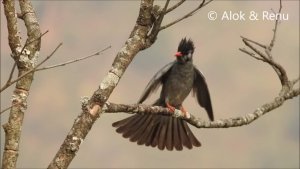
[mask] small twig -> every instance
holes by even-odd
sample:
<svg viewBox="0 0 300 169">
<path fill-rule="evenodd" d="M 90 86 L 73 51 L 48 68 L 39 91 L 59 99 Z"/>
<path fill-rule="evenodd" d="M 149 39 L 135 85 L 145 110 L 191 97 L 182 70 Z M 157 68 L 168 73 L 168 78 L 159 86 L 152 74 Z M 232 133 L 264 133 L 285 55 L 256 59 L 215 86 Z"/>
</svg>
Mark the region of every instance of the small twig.
<svg viewBox="0 0 300 169">
<path fill-rule="evenodd" d="M 253 53 L 249 51 L 244 48 L 239 48 L 239 50 L 245 53 L 254 58 L 258 60 L 260 60 L 264 62 L 267 62 L 265 60 L 256 56 L 255 53 Z"/>
<path fill-rule="evenodd" d="M 104 49 L 93 54 L 83 57 L 73 60 L 70 60 L 66 62 L 54 65 L 48 66 L 41 68 L 36 69 L 36 71 L 46 70 L 49 69 L 58 67 L 63 66 L 76 62 L 87 59 L 94 56 L 102 54 L 104 51 L 112 47 L 110 46 L 109 46 Z"/>
<path fill-rule="evenodd" d="M 33 40 L 29 42 L 26 41 L 26 42 L 21 50 L 21 51 L 17 56 L 18 59 L 28 45 L 36 41 L 37 40 L 38 40 L 50 31 L 48 30 L 46 31 L 37 38 L 36 38 Z M 3 85 L 8 87 L 12 84 L 10 84 L 14 71 L 16 67 L 16 63 L 14 63 L 14 64 L 11 71 L 10 75 L 5 85 Z M 0 92 L 2 91 L 1 89 Z"/>
<path fill-rule="evenodd" d="M 170 0 L 167 0 L 165 4 L 163 9 L 162 10 L 159 14 L 157 18 L 153 24 L 152 30 L 151 31 L 148 37 L 148 41 L 149 39 L 151 43 L 155 43 L 153 42 L 155 41 L 158 34 L 160 30 L 161 24 L 165 15 L 166 15 L 166 11 L 169 4 Z"/>
<path fill-rule="evenodd" d="M 15 81 L 9 82 L 13 84 L 14 83 L 21 79 L 21 78 L 34 71 L 37 71 L 49 69 L 61 66 L 63 66 L 76 62 L 87 59 L 94 56 L 102 54 L 103 52 L 112 47 L 110 46 L 109 46 L 105 48 L 100 51 L 97 52 L 91 55 L 83 57 L 73 60 L 68 61 L 60 64 L 49 66 L 38 69 L 36 68 L 40 65 L 38 65 L 33 69 L 32 69 L 16 79 L 14 80 Z M 3 110 L 1 110 L 0 115 L 6 111 L 10 109 L 14 106 L 18 104 L 15 104 L 11 106 L 7 108 L 6 108 Z M 60 43 L 60 46 L 57 47 L 46 59 L 48 60 L 54 53 L 61 45 Z M 10 87 L 11 84 L 9 84 Z M 44 63 L 45 59 L 43 62 Z M 2 92 L 2 89 L 1 90 Z"/>
<path fill-rule="evenodd" d="M 30 73 L 34 72 L 35 70 L 45 62 L 52 57 L 54 53 L 58 50 L 58 48 L 62 46 L 62 43 L 60 43 L 49 56 L 48 56 L 40 63 L 34 68 L 26 72 L 20 76 L 16 79 L 12 81 L 8 84 L 4 85 L 0 90 L 0 93 L 10 86 L 18 81 L 22 78 L 29 74 Z"/>
<path fill-rule="evenodd" d="M 34 39 L 31 41 L 27 43 L 26 42 L 24 46 L 28 45 L 36 41 L 37 40 L 38 40 L 43 37 L 43 36 L 49 32 L 49 30 L 46 30 L 45 32 L 40 35 L 40 36 L 35 39 Z"/>
<path fill-rule="evenodd" d="M 269 51 L 269 47 L 268 46 L 265 50 L 265 52 L 270 60 L 273 60 L 273 57 L 270 50 Z"/>
<path fill-rule="evenodd" d="M 203 0 L 201 4 L 193 10 L 180 18 L 176 19 L 175 21 L 171 22 L 170 23 L 160 27 L 159 30 L 162 30 L 167 28 L 187 18 L 192 16 L 200 9 L 208 4 L 214 0 L 209 0 L 209 1 L 205 3 L 205 0 Z"/>
<path fill-rule="evenodd" d="M 106 47 L 106 48 L 91 55 L 90 55 L 80 58 L 73 60 L 68 61 L 60 64 L 49 66 L 44 67 L 39 69 L 37 68 L 39 67 L 49 59 L 53 56 L 53 55 L 58 49 L 62 44 L 61 42 L 49 56 L 48 56 L 40 63 L 34 68 L 28 71 L 20 76 L 16 79 L 7 83 L 0 89 L 0 93 L 7 88 L 13 84 L 18 81 L 22 78 L 30 73 L 37 71 L 39 71 L 53 68 L 63 66 L 76 62 L 87 59 L 94 56 L 102 54 L 102 52 L 103 52 L 108 49 L 112 47 L 110 46 Z"/>
<path fill-rule="evenodd" d="M 244 38 L 243 40 L 244 44 L 254 51 L 257 54 L 261 57 L 262 57 L 262 59 L 270 65 L 271 65 L 273 69 L 274 69 L 278 76 L 282 85 L 286 85 L 288 82 L 288 78 L 285 70 L 281 65 L 277 63 L 272 59 L 269 59 L 272 57 L 268 57 L 269 55 L 268 56 L 266 55 L 256 48 L 246 40 Z"/>
<path fill-rule="evenodd" d="M 43 36 L 49 32 L 49 30 L 46 30 L 45 32 L 38 37 L 29 42 L 26 42 L 24 46 L 26 47 L 28 45 L 36 41 L 37 40 L 38 40 L 43 37 Z M 22 52 L 21 51 L 21 53 L 22 53 Z"/>
<path fill-rule="evenodd" d="M 16 80 L 16 81 L 11 82 L 13 81 L 11 81 L 14 71 L 16 67 L 16 63 L 15 62 L 9 77 L 5 85 L 0 89 L 0 93 L 7 88 L 22 78 L 18 77 Z M 38 40 L 43 36 L 49 32 L 49 30 L 46 31 L 37 38 L 36 38 L 29 42 L 27 40 L 29 39 L 27 39 L 25 44 L 24 45 L 21 50 L 16 57 L 17 58 L 19 58 L 21 54 L 22 54 L 26 47 L 37 40 Z M 23 77 L 26 75 L 22 76 Z"/>
<path fill-rule="evenodd" d="M 8 79 L 6 83 L 6 84 L 10 83 L 13 76 L 14 70 L 15 72 L 16 64 L 15 62 L 12 68 Z"/>
<path fill-rule="evenodd" d="M 293 86 L 300 81 L 300 77 L 297 78 L 291 81 L 292 86 Z"/>
<path fill-rule="evenodd" d="M 164 7 L 162 13 L 163 11 L 164 16 L 166 14 L 167 8 L 169 4 L 170 0 L 167 0 Z"/>
<path fill-rule="evenodd" d="M 16 57 L 17 58 L 21 57 L 20 56 L 23 52 L 27 46 L 38 40 L 43 36 L 49 32 L 49 30 L 46 31 L 38 37 L 29 42 L 28 43 L 28 38 L 26 41 L 24 45 L 21 50 Z"/>
<path fill-rule="evenodd" d="M 245 53 L 254 58 L 255 59 L 265 62 L 271 65 L 272 67 L 279 77 L 283 76 L 282 75 L 282 74 L 279 68 L 278 69 L 278 64 L 276 63 L 271 59 L 272 57 L 271 55 L 267 53 L 267 54 L 269 57 L 269 59 L 267 59 L 261 58 L 256 56 L 255 53 L 249 51 L 244 48 L 239 48 L 240 51 Z M 282 82 L 281 78 L 280 79 Z"/>
<path fill-rule="evenodd" d="M 253 43 L 265 49 L 267 48 L 266 45 L 260 44 L 262 43 L 257 42 L 245 37 L 241 36 L 242 39 Z"/>
<path fill-rule="evenodd" d="M 257 54 L 274 69 L 278 76 L 283 87 L 288 87 L 289 89 L 289 80 L 287 76 L 287 74 L 284 68 L 279 64 L 273 60 L 273 57 L 271 51 L 273 47 L 275 42 L 276 32 L 277 32 L 278 20 L 276 20 L 275 25 L 275 27 L 273 31 L 273 37 L 271 41 L 269 46 L 265 46 L 257 42 L 246 38 L 242 36 L 241 37 L 245 45 L 247 46 Z M 259 50 L 256 48 L 251 44 L 249 43 L 252 43 L 264 48 L 264 53 Z M 282 8 L 282 5 L 281 0 L 280 1 L 280 7 L 278 13 L 280 13 Z M 253 57 L 253 54 L 245 52 L 246 51 L 240 50 L 243 52 Z M 258 59 L 258 60 L 262 60 L 260 59 Z M 256 58 L 257 60 L 257 56 Z"/>
<path fill-rule="evenodd" d="M 270 63 L 270 61 L 267 57 L 266 55 L 256 48 L 245 39 L 243 37 L 242 41 L 243 39 L 244 44 L 254 51 L 256 53 L 261 57 L 262 57 L 262 59 L 266 61 L 268 63 Z"/>
<path fill-rule="evenodd" d="M 6 111 L 11 109 L 13 107 L 22 103 L 23 102 L 19 102 L 14 104 L 13 103 L 10 107 L 4 108 L 6 109 L 1 110 L 0 115 L 2 115 L 2 113 L 6 112 Z"/>
<path fill-rule="evenodd" d="M 278 21 L 278 17 L 275 22 L 275 25 L 273 31 L 273 37 L 271 41 L 269 47 L 268 45 L 268 50 L 271 51 L 275 43 L 277 29 L 279 20 Z M 279 13 L 281 13 L 282 7 L 282 1 L 280 0 L 280 6 L 278 12 Z"/>
<path fill-rule="evenodd" d="M 168 9 L 166 10 L 165 14 L 166 14 L 174 10 L 186 1 L 184 0 L 182 0 L 180 1 Z"/>
</svg>

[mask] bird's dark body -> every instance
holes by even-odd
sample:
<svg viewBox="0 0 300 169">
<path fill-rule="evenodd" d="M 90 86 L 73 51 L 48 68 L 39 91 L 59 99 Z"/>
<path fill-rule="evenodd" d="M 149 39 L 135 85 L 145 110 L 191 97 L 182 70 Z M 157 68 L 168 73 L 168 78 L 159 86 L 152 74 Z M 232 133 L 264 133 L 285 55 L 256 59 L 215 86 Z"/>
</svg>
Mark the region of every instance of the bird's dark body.
<svg viewBox="0 0 300 169">
<path fill-rule="evenodd" d="M 199 104 L 200 105 L 205 108 L 209 116 L 210 120 L 214 119 L 208 88 L 203 75 L 192 63 L 192 57 L 194 50 L 194 45 L 192 41 L 184 38 L 180 42 L 176 56 L 177 56 L 177 60 L 168 64 L 157 73 L 148 84 L 138 103 L 142 103 L 153 92 L 161 85 L 162 85 L 160 96 L 153 105 L 166 107 L 171 105 L 177 109 L 182 109 L 182 103 L 192 90 L 196 96 Z M 133 142 L 137 142 L 137 144 L 142 145 L 157 147 L 161 150 L 165 149 L 170 150 L 176 149 L 177 150 L 182 150 L 184 146 L 190 149 L 194 146 L 199 147 L 201 144 L 194 135 L 184 120 L 170 116 L 145 114 L 145 115 L 137 114 L 113 123 L 113 125 L 118 133 L 122 133 L 123 137 L 128 138 Z"/>
<path fill-rule="evenodd" d="M 188 63 L 182 64 L 177 62 L 172 66 L 170 74 L 166 80 L 166 82 L 162 89 L 161 96 L 160 98 L 162 98 L 166 101 L 171 105 L 178 109 L 179 109 L 185 99 L 188 95 L 192 89 L 194 81 L 194 67 L 192 61 L 186 62 Z"/>
</svg>

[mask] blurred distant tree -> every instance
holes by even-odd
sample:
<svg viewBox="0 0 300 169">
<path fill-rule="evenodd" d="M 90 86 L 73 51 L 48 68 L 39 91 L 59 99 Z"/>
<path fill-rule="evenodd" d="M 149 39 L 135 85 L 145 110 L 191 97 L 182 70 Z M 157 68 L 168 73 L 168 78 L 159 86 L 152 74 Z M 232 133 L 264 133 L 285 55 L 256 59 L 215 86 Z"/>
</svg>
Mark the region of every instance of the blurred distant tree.
<svg viewBox="0 0 300 169">
<path fill-rule="evenodd" d="M 177 23 L 193 15 L 213 0 L 203 1 L 194 9 L 177 19 L 163 26 L 162 21 L 167 14 L 183 4 L 185 0 L 176 1 L 170 8 L 169 6 L 170 0 L 166 0 L 163 7 L 154 4 L 154 0 L 141 0 L 139 13 L 136 22 L 130 35 L 122 49 L 118 53 L 114 61 L 112 67 L 102 81 L 99 88 L 94 92 L 91 98 L 82 98 L 82 112 L 77 118 L 53 160 L 47 168 L 67 168 L 79 149 L 80 145 L 87 135 L 94 123 L 100 116 L 104 112 L 152 113 L 172 115 L 166 108 L 162 107 L 142 105 L 127 105 L 115 104 L 107 102 L 110 95 L 118 84 L 120 79 L 137 53 L 150 47 L 155 42 L 160 31 L 164 30 Z M 27 107 L 27 99 L 34 74 L 37 70 L 43 70 L 60 66 L 88 58 L 95 55 L 98 55 L 107 48 L 94 54 L 78 59 L 61 64 L 40 68 L 39 67 L 51 57 L 62 44 L 59 44 L 51 54 L 38 64 L 37 64 L 41 43 L 41 38 L 46 32 L 42 34 L 33 8 L 29 0 L 19 0 L 21 13 L 16 14 L 15 4 L 15 0 L 3 0 L 5 14 L 7 22 L 9 44 L 11 49 L 11 55 L 15 62 L 13 66 L 6 84 L 1 88 L 0 93 L 13 84 L 16 83 L 11 106 L 0 113 L 2 113 L 6 110 L 11 110 L 7 124 L 3 125 L 5 133 L 5 144 L 2 161 L 2 168 L 16 168 L 21 130 L 24 114 Z M 295 84 L 299 82 L 299 78 L 292 80 L 289 79 L 285 70 L 280 64 L 275 61 L 271 52 L 274 45 L 278 23 L 276 19 L 273 37 L 270 44 L 265 45 L 244 37 L 242 37 L 242 42 L 250 49 L 240 48 L 241 51 L 258 60 L 265 62 L 271 66 L 279 77 L 282 87 L 278 95 L 274 100 L 259 107 L 253 112 L 241 117 L 231 118 L 209 122 L 199 119 L 192 115 L 188 118 L 184 117 L 178 109 L 176 116 L 185 120 L 191 124 L 199 128 L 220 128 L 233 127 L 245 125 L 250 123 L 266 113 L 279 107 L 288 99 L 298 96 L 300 92 L 299 88 L 294 88 Z M 17 24 L 18 18 L 25 22 L 28 38 L 23 46 L 21 43 L 20 31 Z M 18 77 L 14 80 L 12 80 L 15 69 L 18 71 Z M 280 7 L 278 13 L 280 13 L 282 6 L 280 0 Z"/>
</svg>

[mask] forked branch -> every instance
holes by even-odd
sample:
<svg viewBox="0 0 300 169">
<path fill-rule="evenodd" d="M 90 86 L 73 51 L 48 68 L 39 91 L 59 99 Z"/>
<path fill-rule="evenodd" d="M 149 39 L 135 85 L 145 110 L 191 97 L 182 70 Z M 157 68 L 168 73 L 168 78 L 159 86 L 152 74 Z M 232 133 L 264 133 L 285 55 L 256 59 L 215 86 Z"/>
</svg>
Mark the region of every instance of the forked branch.
<svg viewBox="0 0 300 169">
<path fill-rule="evenodd" d="M 280 64 L 275 61 L 272 55 L 271 51 L 273 47 L 275 44 L 275 40 L 279 21 L 280 20 L 276 19 L 275 24 L 273 31 L 273 36 L 268 45 L 264 45 L 258 42 L 245 37 L 241 36 L 242 40 L 246 46 L 250 48 L 253 52 L 251 52 L 244 48 L 240 48 L 239 50 L 256 59 L 267 63 L 272 67 L 278 76 L 280 80 L 282 87 L 282 92 L 284 93 L 288 92 L 291 88 L 291 83 L 288 78 L 286 71 Z M 280 8 L 279 6 L 278 14 L 281 12 L 282 8 L 282 4 L 281 0 L 280 1 Z M 254 45 L 258 45 L 257 46 L 262 48 L 264 50 L 261 50 L 254 46 Z"/>
<path fill-rule="evenodd" d="M 163 30 L 179 22 L 192 16 L 197 12 L 203 7 L 207 5 L 208 4 L 214 0 L 210 0 L 206 2 L 204 1 L 206 0 L 203 0 L 195 9 L 189 12 L 183 16 L 165 25 L 160 27 L 159 30 Z M 180 6 L 182 4 L 181 2 Z"/>
</svg>

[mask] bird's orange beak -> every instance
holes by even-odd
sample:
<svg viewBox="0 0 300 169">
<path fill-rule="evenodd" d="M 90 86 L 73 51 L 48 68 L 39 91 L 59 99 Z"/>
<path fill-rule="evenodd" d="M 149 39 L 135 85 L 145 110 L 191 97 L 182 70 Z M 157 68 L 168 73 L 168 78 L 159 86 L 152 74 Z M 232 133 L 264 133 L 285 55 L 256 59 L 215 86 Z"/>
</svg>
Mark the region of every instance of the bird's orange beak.
<svg viewBox="0 0 300 169">
<path fill-rule="evenodd" d="M 176 52 L 175 55 L 177 57 L 181 57 L 182 55 L 182 53 L 180 52 Z"/>
</svg>

